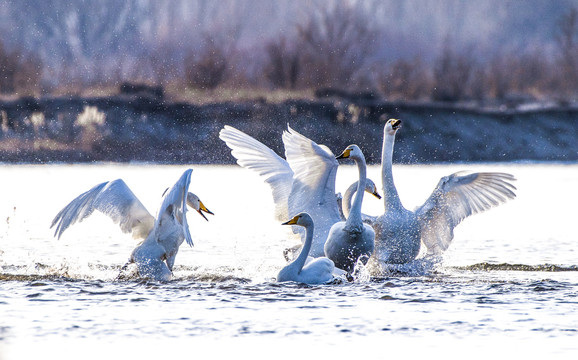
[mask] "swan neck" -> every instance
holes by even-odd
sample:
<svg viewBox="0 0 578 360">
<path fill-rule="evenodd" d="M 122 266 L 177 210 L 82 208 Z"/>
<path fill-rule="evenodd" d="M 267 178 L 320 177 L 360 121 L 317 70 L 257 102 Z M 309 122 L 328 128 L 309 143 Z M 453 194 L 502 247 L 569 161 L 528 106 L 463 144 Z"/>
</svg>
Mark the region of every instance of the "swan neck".
<svg viewBox="0 0 578 360">
<path fill-rule="evenodd" d="M 351 211 L 352 203 L 352 199 L 357 190 L 359 181 L 356 181 L 348 187 L 343 197 L 342 202 L 342 208 L 343 214 L 347 220 Z"/>
<path fill-rule="evenodd" d="M 358 167 L 359 176 L 359 180 L 357 185 L 357 189 L 352 207 L 351 207 L 349 215 L 347 217 L 347 224 L 349 225 L 358 224 L 362 222 L 361 213 L 361 208 L 365 190 L 366 180 L 366 164 L 365 160 L 362 156 L 361 158 L 355 160 Z"/>
<path fill-rule="evenodd" d="M 385 133 L 382 151 L 382 180 L 384 197 L 384 204 L 386 209 L 398 209 L 402 207 L 397 190 L 395 186 L 392 174 L 392 163 L 395 135 Z"/>
<path fill-rule="evenodd" d="M 301 271 L 306 261 L 310 251 L 312 245 L 314 226 L 313 222 L 305 226 L 306 238 L 301 251 L 298 257 L 294 260 L 293 264 L 297 269 L 298 273 Z"/>
</svg>

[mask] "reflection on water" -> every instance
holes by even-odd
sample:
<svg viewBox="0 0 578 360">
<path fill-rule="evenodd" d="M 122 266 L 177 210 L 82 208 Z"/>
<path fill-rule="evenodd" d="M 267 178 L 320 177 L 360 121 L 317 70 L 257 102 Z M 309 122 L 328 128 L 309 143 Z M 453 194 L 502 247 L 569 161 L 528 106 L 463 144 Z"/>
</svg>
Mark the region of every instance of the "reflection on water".
<svg viewBox="0 0 578 360">
<path fill-rule="evenodd" d="M 310 344 L 337 344 L 342 341 L 387 342 L 390 348 L 399 350 L 417 337 L 423 346 L 412 350 L 419 354 L 445 347 L 448 339 L 459 339 L 474 348 L 483 349 L 487 340 L 507 336 L 510 341 L 503 346 L 556 341 L 559 354 L 576 348 L 577 323 L 571 315 L 578 304 L 578 267 L 573 207 L 578 201 L 578 165 L 482 165 L 402 166 L 394 167 L 396 184 L 405 207 L 414 208 L 427 198 L 441 176 L 463 169 L 510 172 L 517 177 L 518 199 L 490 211 L 467 219 L 456 229 L 454 241 L 441 263 L 434 266 L 423 261 L 393 269 L 384 278 L 341 282 L 327 286 L 273 283 L 277 272 L 284 265 L 283 250 L 299 241 L 273 219 L 273 206 L 269 189 L 257 176 L 241 168 L 225 166 L 194 166 L 191 188 L 216 215 L 207 222 L 191 211 L 188 216 L 195 247 L 182 246 L 176 261 L 175 280 L 168 283 L 140 281 L 114 281 L 136 243 L 103 216 L 96 214 L 69 229 L 59 241 L 53 238 L 49 226 L 53 216 L 74 197 L 100 182 L 122 177 L 152 214 L 156 211 L 163 190 L 180 176 L 185 166 L 116 165 L 1 166 L 0 199 L 0 359 L 3 350 L 12 358 L 21 350 L 35 357 L 43 352 L 25 347 L 27 341 L 42 342 L 49 350 L 68 340 L 101 339 L 118 345 L 111 348 L 119 350 L 124 342 L 143 344 L 142 339 L 167 342 L 185 337 L 207 348 L 215 339 L 251 349 L 255 339 L 278 344 L 291 339 Z M 356 168 L 344 166 L 339 168 L 337 189 L 342 190 L 356 178 Z M 381 201 L 367 197 L 363 212 L 377 215 L 382 208 Z M 174 344 L 171 349 L 181 354 L 188 350 L 187 342 Z M 370 167 L 367 175 L 379 181 L 379 167 Z"/>
</svg>

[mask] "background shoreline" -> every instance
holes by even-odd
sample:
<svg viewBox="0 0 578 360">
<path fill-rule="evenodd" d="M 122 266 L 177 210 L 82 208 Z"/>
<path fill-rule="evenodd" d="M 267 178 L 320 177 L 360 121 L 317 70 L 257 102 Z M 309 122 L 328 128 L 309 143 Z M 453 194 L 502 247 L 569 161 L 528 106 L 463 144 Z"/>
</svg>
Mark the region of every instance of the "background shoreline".
<svg viewBox="0 0 578 360">
<path fill-rule="evenodd" d="M 104 97 L 57 97 L 35 98 L 29 97 L 0 101 L 1 124 L 0 135 L 0 162 L 11 163 L 143 162 L 168 163 L 228 164 L 235 163 L 229 150 L 217 136 L 223 125 L 231 125 L 254 137 L 283 156 L 281 133 L 289 126 L 320 144 L 326 144 L 335 154 L 351 143 L 359 144 L 371 165 L 380 162 L 383 125 L 386 119 L 393 117 L 402 119 L 403 125 L 397 135 L 394 162 L 401 163 L 494 162 L 545 161 L 568 162 L 578 161 L 578 107 L 547 104 L 505 104 L 490 106 L 427 102 L 391 102 L 359 96 L 340 97 L 330 96 L 314 100 L 288 100 L 270 103 L 261 98 L 246 101 L 197 104 L 174 102 L 148 96 L 117 95 Z"/>
</svg>

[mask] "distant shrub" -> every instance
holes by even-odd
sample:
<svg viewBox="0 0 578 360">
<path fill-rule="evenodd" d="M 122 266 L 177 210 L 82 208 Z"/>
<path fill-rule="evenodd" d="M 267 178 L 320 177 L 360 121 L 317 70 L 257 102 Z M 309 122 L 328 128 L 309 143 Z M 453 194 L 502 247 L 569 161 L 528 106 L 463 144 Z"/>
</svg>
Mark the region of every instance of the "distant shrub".
<svg viewBox="0 0 578 360">
<path fill-rule="evenodd" d="M 568 93 L 576 93 L 578 90 L 578 9 L 572 8 L 568 13 L 561 17 L 558 23 L 558 32 L 556 38 L 558 46 L 560 52 L 558 77 L 557 82 L 563 92 Z"/>
<path fill-rule="evenodd" d="M 430 71 L 422 61 L 417 57 L 411 60 L 400 59 L 389 65 L 380 66 L 378 72 L 377 80 L 379 88 L 382 94 L 391 99 L 417 100 L 428 96 L 431 92 L 432 85 Z"/>
<path fill-rule="evenodd" d="M 471 84 L 476 64 L 472 52 L 467 52 L 459 53 L 446 43 L 440 55 L 435 61 L 433 67 L 433 82 L 434 86 L 431 97 L 435 101 L 448 101 L 452 102 L 462 100 L 471 96 Z"/>
<path fill-rule="evenodd" d="M 35 136 L 37 136 L 37 137 L 42 134 L 41 133 L 46 124 L 45 116 L 44 113 L 40 112 L 34 112 L 30 115 L 29 119 L 34 131 Z"/>
<path fill-rule="evenodd" d="M 94 151 L 97 146 L 104 140 L 104 133 L 106 122 L 106 114 L 99 111 L 97 107 L 85 106 L 84 111 L 79 114 L 73 126 L 80 128 L 80 142 L 79 144 L 82 149 L 86 151 Z"/>
<path fill-rule="evenodd" d="M 29 54 L 17 49 L 9 51 L 0 39 L 0 93 L 9 94 L 15 93 L 30 94 L 37 90 L 39 86 L 42 73 L 42 64 L 39 58 L 32 54 Z"/>
<path fill-rule="evenodd" d="M 206 37 L 203 46 L 196 52 L 191 52 L 185 59 L 185 73 L 187 85 L 193 88 L 207 90 L 213 90 L 226 80 L 228 65 L 228 54 L 224 47 L 220 45 L 216 38 L 210 37 Z"/>
<path fill-rule="evenodd" d="M 354 79 L 358 72 L 366 66 L 368 61 L 374 53 L 378 32 L 373 26 L 364 8 L 355 4 L 347 2 L 335 2 L 312 14 L 306 22 L 297 26 L 296 48 L 300 51 L 301 66 L 305 85 L 312 87 L 333 87 L 350 88 L 355 86 Z"/>
<path fill-rule="evenodd" d="M 169 40 L 158 45 L 149 53 L 147 58 L 143 61 L 150 69 L 151 76 L 150 77 L 152 83 L 165 87 L 172 81 L 176 79 L 182 79 L 183 75 L 181 65 L 183 62 L 183 55 L 181 46 Z"/>
<path fill-rule="evenodd" d="M 286 88 L 295 89 L 301 71 L 299 54 L 296 49 L 289 47 L 286 37 L 281 37 L 279 40 L 270 42 L 266 45 L 265 50 L 267 57 L 267 63 L 265 66 L 265 75 L 268 81 L 276 88 Z"/>
</svg>

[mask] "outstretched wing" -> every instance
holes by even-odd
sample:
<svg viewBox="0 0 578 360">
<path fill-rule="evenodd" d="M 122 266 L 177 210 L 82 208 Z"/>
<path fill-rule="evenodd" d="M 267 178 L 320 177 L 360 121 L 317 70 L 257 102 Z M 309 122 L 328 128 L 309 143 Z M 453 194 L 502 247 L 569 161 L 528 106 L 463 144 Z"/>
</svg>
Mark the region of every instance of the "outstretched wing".
<svg viewBox="0 0 578 360">
<path fill-rule="evenodd" d="M 289 198 L 289 216 L 301 212 L 308 212 L 314 215 L 320 210 L 324 212 L 323 216 L 333 218 L 336 222 L 340 220 L 335 193 L 335 182 L 338 163 L 331 151 L 326 147 L 317 144 L 288 126 L 288 130 L 283 132 L 283 139 L 287 161 L 294 173 L 292 186 Z"/>
<path fill-rule="evenodd" d="M 56 225 L 55 236 L 59 239 L 63 232 L 70 226 L 85 219 L 97 210 L 111 218 L 114 222 L 119 225 L 122 231 L 126 233 L 132 233 L 134 238 L 145 238 L 153 228 L 155 219 L 152 216 L 129 188 L 123 180 L 119 179 L 113 181 L 101 183 L 74 199 L 58 213 L 52 222 L 51 228 Z"/>
<path fill-rule="evenodd" d="M 255 139 L 241 131 L 227 125 L 220 131 L 219 136 L 232 150 L 232 155 L 237 159 L 237 163 L 241 166 L 255 171 L 264 178 L 264 181 L 269 184 L 272 190 L 273 198 L 275 205 L 275 216 L 278 221 L 285 221 L 289 218 L 288 209 L 288 198 L 291 190 L 291 186 L 293 178 L 293 172 L 288 163 L 269 148 Z"/>
<path fill-rule="evenodd" d="M 438 254 L 447 249 L 453 237 L 453 229 L 465 218 L 473 214 L 479 213 L 501 204 L 515 197 L 515 186 L 510 183 L 516 179 L 511 174 L 488 172 L 466 174 L 459 172 L 442 178 L 427 201 L 420 207 L 416 211 L 422 234 L 422 239 L 428 250 L 428 254 Z"/>
<path fill-rule="evenodd" d="M 187 200 L 188 190 L 192 173 L 192 169 L 189 169 L 184 172 L 176 183 L 169 189 L 165 192 L 155 223 L 155 229 L 159 234 L 172 232 L 171 229 L 165 231 L 165 228 L 177 225 L 187 243 L 193 247 L 193 243 L 189 229 L 186 216 L 187 208 Z M 172 221 L 166 222 L 167 216 Z M 176 224 L 172 220 L 176 220 Z"/>
</svg>

